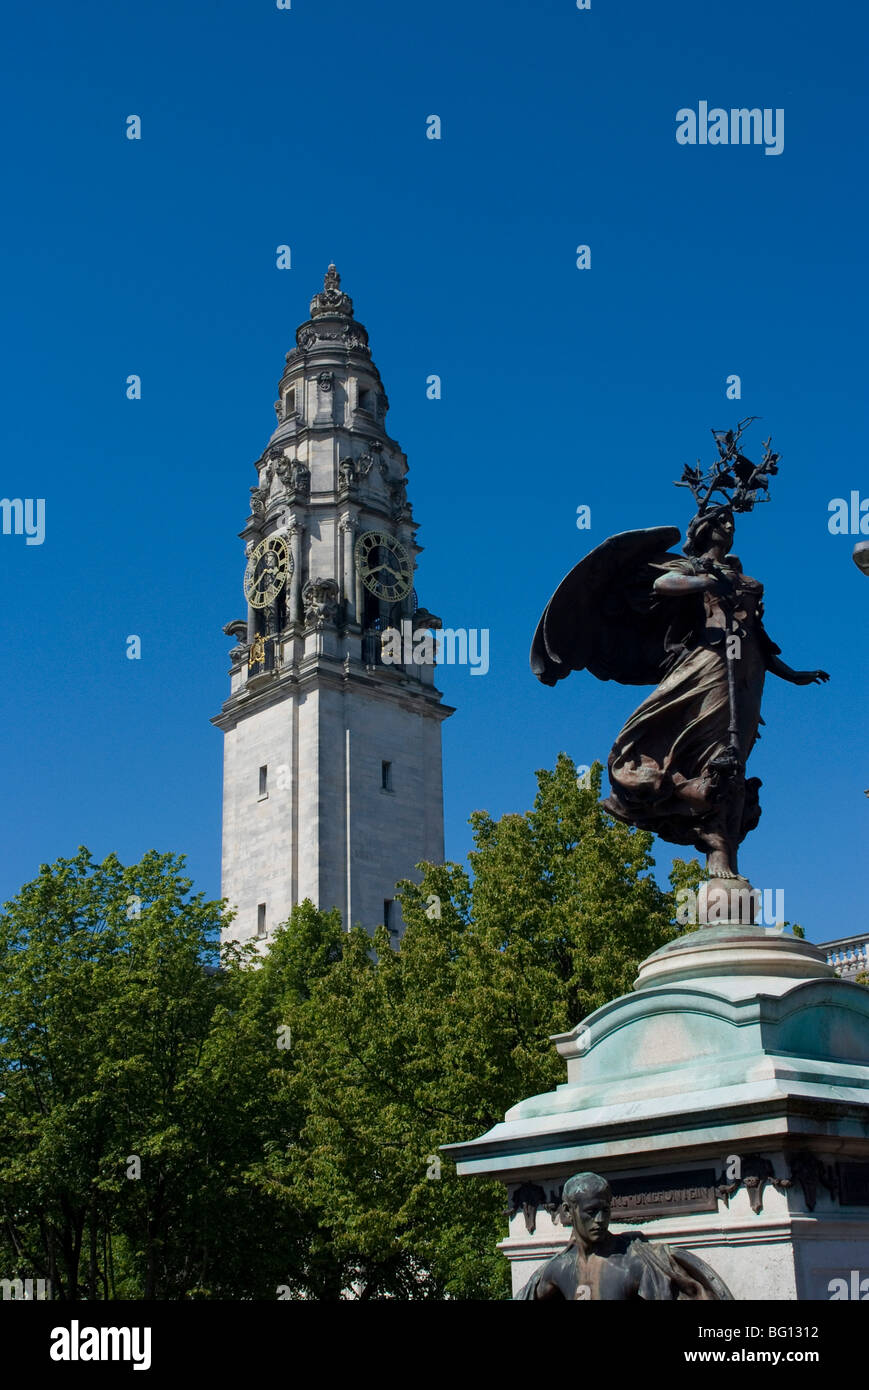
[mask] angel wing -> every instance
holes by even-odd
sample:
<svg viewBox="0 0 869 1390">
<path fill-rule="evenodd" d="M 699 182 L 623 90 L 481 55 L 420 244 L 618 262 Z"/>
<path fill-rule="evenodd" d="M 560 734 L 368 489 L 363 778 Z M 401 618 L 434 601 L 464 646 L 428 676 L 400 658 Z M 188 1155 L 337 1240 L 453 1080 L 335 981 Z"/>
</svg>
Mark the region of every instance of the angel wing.
<svg viewBox="0 0 869 1390">
<path fill-rule="evenodd" d="M 668 553 L 666 548 L 682 539 L 678 527 L 664 526 L 620 533 L 609 538 L 580 561 L 561 582 L 544 610 L 533 640 L 530 657 L 532 671 L 545 684 L 552 686 L 575 670 L 587 669 L 600 680 L 614 680 L 626 685 L 655 684 L 660 680 L 667 647 L 667 635 L 674 617 L 674 607 L 656 602 L 651 585 L 663 569 L 685 567 L 685 558 Z"/>
</svg>

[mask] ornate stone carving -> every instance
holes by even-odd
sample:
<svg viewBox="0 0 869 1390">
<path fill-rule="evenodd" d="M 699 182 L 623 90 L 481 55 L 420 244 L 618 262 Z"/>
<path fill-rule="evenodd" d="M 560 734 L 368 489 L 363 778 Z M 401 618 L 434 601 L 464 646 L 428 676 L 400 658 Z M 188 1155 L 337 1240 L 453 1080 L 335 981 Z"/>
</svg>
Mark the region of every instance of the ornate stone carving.
<svg viewBox="0 0 869 1390">
<path fill-rule="evenodd" d="M 412 520 L 412 511 L 406 496 L 406 482 L 402 479 L 389 485 L 392 522 L 399 523 Z"/>
<path fill-rule="evenodd" d="M 806 1205 L 809 1211 L 814 1211 L 817 1200 L 819 1186 L 825 1187 L 834 1201 L 837 1196 L 837 1187 L 832 1170 L 810 1151 L 801 1150 L 789 1155 L 789 1167 L 792 1180 L 798 1183 L 802 1189 Z"/>
<path fill-rule="evenodd" d="M 309 326 L 299 329 L 297 333 L 298 352 L 306 352 L 311 349 L 319 342 L 336 343 L 348 350 L 356 351 L 370 357 L 370 349 L 368 345 L 367 332 L 361 325 L 360 324 L 347 325 L 342 331 L 329 331 Z"/>
<path fill-rule="evenodd" d="M 323 290 L 313 297 L 310 308 L 311 322 L 301 327 L 296 334 L 297 350 L 305 352 L 313 348 L 318 341 L 328 341 L 338 343 L 349 350 L 355 350 L 370 355 L 367 331 L 353 319 L 353 301 L 340 287 L 340 277 L 334 265 L 330 265 L 325 277 Z M 324 317 L 333 319 L 337 316 L 351 321 L 337 329 L 320 327 L 316 321 Z"/>
<path fill-rule="evenodd" d="M 322 391 L 327 393 L 332 391 L 333 387 L 333 372 L 329 371 L 322 371 L 318 376 L 317 380 L 319 386 Z"/>
<path fill-rule="evenodd" d="M 332 315 L 339 314 L 352 319 L 353 313 L 353 303 L 351 298 L 340 289 L 341 278 L 334 264 L 330 264 L 324 277 L 324 289 L 314 296 L 311 302 L 310 311 L 312 319 L 322 315 Z"/>
<path fill-rule="evenodd" d="M 520 1210 L 523 1214 L 526 1231 L 533 1235 L 536 1230 L 537 1211 L 541 1208 L 547 1210 L 553 1216 L 557 1213 L 559 1205 L 559 1193 L 550 1191 L 550 1197 L 548 1202 L 544 1189 L 536 1183 L 526 1181 L 514 1189 L 510 1196 L 510 1205 L 505 1213 L 511 1220 Z"/>
<path fill-rule="evenodd" d="M 752 1211 L 756 1214 L 762 1213 L 764 1187 L 768 1183 L 781 1191 L 789 1189 L 793 1184 L 791 1179 L 780 1179 L 775 1177 L 772 1162 L 762 1155 L 751 1154 L 741 1156 L 741 1176 L 735 1180 L 729 1180 L 724 1174 L 718 1181 L 717 1191 L 729 1207 L 729 1198 L 742 1186 L 747 1190 Z"/>
<path fill-rule="evenodd" d="M 358 476 L 365 479 L 375 465 L 384 479 L 388 479 L 388 466 L 381 456 L 383 445 L 380 441 L 375 440 L 370 442 L 368 447 L 355 461 Z"/>
<path fill-rule="evenodd" d="M 413 631 L 424 630 L 437 630 L 442 628 L 442 620 L 425 608 L 418 607 L 415 611 L 412 617 Z"/>
<path fill-rule="evenodd" d="M 339 479 L 339 494 L 343 496 L 347 495 L 352 487 L 356 485 L 357 475 L 355 462 L 352 457 L 345 457 L 339 461 L 338 471 Z"/>
<path fill-rule="evenodd" d="M 290 460 L 283 458 L 277 466 L 278 477 L 289 494 L 303 500 L 308 500 L 310 493 L 310 471 L 306 465 L 299 460 Z"/>
<path fill-rule="evenodd" d="M 250 488 L 251 502 L 251 514 L 255 517 L 262 517 L 265 513 L 268 489 L 255 486 Z"/>
<path fill-rule="evenodd" d="M 318 578 L 307 582 L 302 589 L 302 600 L 306 622 L 318 630 L 335 622 L 340 600 L 340 587 L 334 578 Z"/>
<path fill-rule="evenodd" d="M 231 649 L 229 655 L 233 665 L 239 664 L 247 655 L 249 648 L 247 640 L 247 622 L 239 618 L 224 625 L 223 632 L 228 636 L 236 639 L 236 644 Z"/>
<path fill-rule="evenodd" d="M 293 492 L 305 499 L 310 496 L 310 482 L 311 476 L 309 468 L 302 462 L 298 460 L 293 465 L 291 487 Z"/>
<path fill-rule="evenodd" d="M 345 346 L 350 350 L 358 351 L 370 355 L 367 332 L 360 324 L 355 324 L 346 326 L 341 336 Z"/>
</svg>

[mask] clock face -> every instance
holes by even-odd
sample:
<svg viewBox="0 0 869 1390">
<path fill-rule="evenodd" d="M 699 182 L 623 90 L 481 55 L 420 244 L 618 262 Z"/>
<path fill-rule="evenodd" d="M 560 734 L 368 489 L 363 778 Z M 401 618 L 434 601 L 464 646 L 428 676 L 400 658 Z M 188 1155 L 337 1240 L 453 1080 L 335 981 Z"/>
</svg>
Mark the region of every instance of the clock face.
<svg viewBox="0 0 869 1390">
<path fill-rule="evenodd" d="M 376 531 L 367 531 L 358 538 L 355 548 L 355 560 L 357 569 L 366 588 L 379 599 L 392 602 L 402 599 L 410 592 L 412 584 L 413 566 L 410 556 L 400 541 L 388 533 Z"/>
<path fill-rule="evenodd" d="M 244 578 L 244 592 L 249 604 L 255 608 L 264 608 L 272 603 L 293 571 L 293 562 L 285 537 L 278 535 L 271 535 L 257 544 L 250 554 Z"/>
</svg>

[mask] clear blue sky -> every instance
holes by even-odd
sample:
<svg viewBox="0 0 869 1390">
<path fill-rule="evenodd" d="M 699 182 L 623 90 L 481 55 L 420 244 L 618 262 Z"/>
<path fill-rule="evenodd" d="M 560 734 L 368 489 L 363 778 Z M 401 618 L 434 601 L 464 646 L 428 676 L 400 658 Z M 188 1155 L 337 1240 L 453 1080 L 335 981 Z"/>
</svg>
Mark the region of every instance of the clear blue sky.
<svg viewBox="0 0 869 1390">
<path fill-rule="evenodd" d="M 0 535 L 5 641 L 2 693 L 5 824 L 0 851 L 0 899 L 78 843 L 133 861 L 150 847 L 184 852 L 198 888 L 219 894 L 221 736 L 208 722 L 228 694 L 226 621 L 242 613 L 240 530 L 287 348 L 330 259 L 337 262 L 390 393 L 389 427 L 410 458 L 410 495 L 420 527 L 419 600 L 451 625 L 491 629 L 490 674 L 444 669 L 440 685 L 458 712 L 444 727 L 448 857 L 465 856 L 469 812 L 526 810 L 535 774 L 564 748 L 580 763 L 602 758 L 641 693 L 579 675 L 550 691 L 528 673 L 528 646 L 539 612 L 559 578 L 586 550 L 617 530 L 689 520 L 689 495 L 671 487 L 684 462 L 709 453 L 709 429 L 757 412 L 753 443 L 770 431 L 784 458 L 771 505 L 739 523 L 736 548 L 747 571 L 766 583 L 766 625 L 791 665 L 827 667 L 830 685 L 799 689 L 771 679 L 751 771 L 763 778 L 763 822 L 744 847 L 742 866 L 757 885 L 784 888 L 786 913 L 818 940 L 863 928 L 869 806 L 865 705 L 869 583 L 849 560 L 854 539 L 828 534 L 829 499 L 869 488 L 866 458 L 866 14 L 851 2 L 733 0 L 726 6 L 598 0 L 584 13 L 570 0 L 438 0 L 293 0 L 290 12 L 267 0 L 156 0 L 140 5 L 48 1 L 6 15 L 1 92 L 4 150 L 2 496 L 46 498 L 45 544 Z M 785 109 L 785 151 L 676 144 L 676 110 L 710 104 Z M 435 112 L 444 122 L 441 142 L 425 139 L 425 118 Z M 142 401 L 125 400 L 127 374 L 142 375 Z M 443 376 L 443 400 L 426 400 L 427 374 Z M 292 245 L 293 270 L 275 269 L 275 247 Z M 742 376 L 742 401 L 725 400 L 727 374 Z M 592 533 L 576 531 L 578 504 L 592 506 Z M 142 141 L 124 138 L 128 114 L 142 116 Z M 125 659 L 129 633 L 142 636 L 142 661 Z M 575 269 L 577 244 L 592 246 L 592 269 Z"/>
</svg>

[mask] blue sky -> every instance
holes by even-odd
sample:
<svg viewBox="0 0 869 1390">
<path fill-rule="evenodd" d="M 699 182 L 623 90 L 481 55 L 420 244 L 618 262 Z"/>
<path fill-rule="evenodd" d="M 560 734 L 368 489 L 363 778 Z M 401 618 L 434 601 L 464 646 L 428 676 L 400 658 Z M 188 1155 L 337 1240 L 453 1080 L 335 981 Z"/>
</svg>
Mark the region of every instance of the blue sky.
<svg viewBox="0 0 869 1390">
<path fill-rule="evenodd" d="M 856 490 L 866 498 L 865 14 L 842 0 L 736 0 L 725 7 L 593 0 L 588 12 L 568 0 L 420 4 L 383 0 L 294 0 L 289 12 L 266 0 L 64 5 L 52 0 L 7 17 L 0 90 L 4 135 L 2 496 L 46 498 L 45 544 L 0 535 L 6 642 L 2 695 L 6 821 L 0 856 L 0 899 L 78 843 L 133 861 L 150 847 L 184 852 L 198 888 L 219 894 L 221 735 L 208 723 L 228 694 L 226 621 L 241 614 L 241 528 L 286 351 L 330 260 L 337 262 L 390 394 L 389 428 L 409 455 L 409 492 L 420 527 L 419 600 L 454 626 L 490 628 L 490 674 L 444 668 L 439 684 L 457 712 L 444 727 L 447 857 L 464 857 L 469 812 L 526 810 L 535 775 L 564 748 L 580 763 L 605 756 L 639 692 L 578 675 L 550 691 L 528 673 L 528 648 L 538 614 L 556 583 L 586 550 L 617 530 L 690 520 L 689 494 L 671 487 L 684 462 L 709 455 L 710 429 L 756 412 L 753 444 L 770 432 L 783 457 L 772 505 L 739 522 L 736 547 L 746 570 L 766 583 L 766 625 L 791 665 L 829 669 L 830 685 L 799 689 L 770 678 L 752 772 L 762 777 L 763 821 L 744 847 L 741 865 L 756 885 L 784 888 L 786 914 L 819 940 L 862 929 L 869 775 L 864 709 L 869 585 L 849 560 L 854 538 L 829 535 L 828 502 Z M 784 109 L 785 149 L 676 144 L 676 111 L 699 103 Z M 278 244 L 292 245 L 293 270 L 274 268 Z M 125 399 L 128 374 L 142 375 L 142 401 Z M 128 114 L 142 116 L 142 141 L 124 138 Z M 443 400 L 426 400 L 428 374 L 443 377 Z M 576 530 L 576 507 L 592 506 L 592 532 Z M 742 400 L 724 399 L 728 374 L 741 375 Z M 129 633 L 142 636 L 142 660 L 125 659 Z M 430 113 L 443 121 L 441 142 L 424 137 Z M 579 243 L 592 246 L 591 270 L 575 268 Z"/>
</svg>

